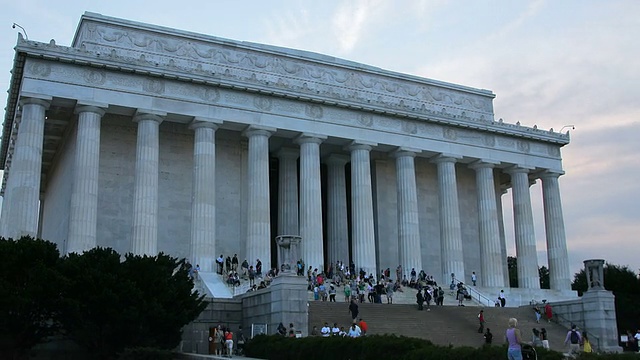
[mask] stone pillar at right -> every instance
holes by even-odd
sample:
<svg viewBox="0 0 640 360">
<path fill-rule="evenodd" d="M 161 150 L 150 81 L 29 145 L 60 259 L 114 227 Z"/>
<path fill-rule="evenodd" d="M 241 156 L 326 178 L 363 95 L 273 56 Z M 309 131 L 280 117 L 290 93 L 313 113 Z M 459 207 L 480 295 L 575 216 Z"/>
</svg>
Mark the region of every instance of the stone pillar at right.
<svg viewBox="0 0 640 360">
<path fill-rule="evenodd" d="M 549 271 L 551 289 L 564 291 L 571 290 L 571 276 L 569 266 L 568 254 L 560 193 L 558 179 L 561 174 L 560 172 L 554 172 L 548 171 L 541 174 L 545 225 Z"/>
<path fill-rule="evenodd" d="M 605 290 L 604 285 L 604 273 L 603 268 L 605 261 L 600 259 L 584 260 L 586 276 L 587 274 L 588 289 L 582 297 L 585 330 L 591 337 L 591 343 L 599 352 L 621 352 L 622 350 L 618 342 L 618 332 L 616 320 L 615 298 L 612 292 Z M 594 335 L 596 338 L 594 342 Z"/>
</svg>

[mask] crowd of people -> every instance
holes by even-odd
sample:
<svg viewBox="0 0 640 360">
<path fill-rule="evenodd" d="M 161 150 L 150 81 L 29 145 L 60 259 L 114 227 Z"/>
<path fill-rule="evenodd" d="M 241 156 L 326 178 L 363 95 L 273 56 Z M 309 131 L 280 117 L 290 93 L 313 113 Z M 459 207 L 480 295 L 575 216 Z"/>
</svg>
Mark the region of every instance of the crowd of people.
<svg viewBox="0 0 640 360">
<path fill-rule="evenodd" d="M 339 326 L 338 323 L 334 323 L 331 327 L 327 321 L 324 324 L 319 331 L 317 326 L 313 326 L 310 336 L 335 337 L 348 337 L 355 338 L 365 336 L 368 330 L 368 325 L 361 317 L 358 322 L 354 319 L 347 329 L 343 326 Z"/>
<path fill-rule="evenodd" d="M 215 355 L 222 356 L 231 357 L 234 352 L 234 335 L 232 331 L 229 327 L 223 327 L 222 325 L 218 325 L 213 331 L 209 338 L 210 352 Z M 242 329 L 240 325 L 238 331 L 235 337 L 237 343 L 235 346 L 237 354 L 241 354 L 243 350 L 245 339 Z"/>
</svg>

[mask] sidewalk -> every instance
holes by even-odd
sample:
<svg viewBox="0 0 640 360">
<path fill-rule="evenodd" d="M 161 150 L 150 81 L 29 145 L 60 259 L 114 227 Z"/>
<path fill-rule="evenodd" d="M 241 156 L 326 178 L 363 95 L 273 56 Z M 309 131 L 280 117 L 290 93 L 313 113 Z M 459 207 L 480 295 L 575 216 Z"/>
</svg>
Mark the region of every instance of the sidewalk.
<svg viewBox="0 0 640 360">
<path fill-rule="evenodd" d="M 216 359 L 220 360 L 225 359 L 230 359 L 226 356 L 216 355 L 208 355 L 188 353 L 175 353 L 175 359 L 192 360 Z M 264 360 L 262 359 L 252 358 L 234 355 L 230 358 L 241 360 Z"/>
</svg>

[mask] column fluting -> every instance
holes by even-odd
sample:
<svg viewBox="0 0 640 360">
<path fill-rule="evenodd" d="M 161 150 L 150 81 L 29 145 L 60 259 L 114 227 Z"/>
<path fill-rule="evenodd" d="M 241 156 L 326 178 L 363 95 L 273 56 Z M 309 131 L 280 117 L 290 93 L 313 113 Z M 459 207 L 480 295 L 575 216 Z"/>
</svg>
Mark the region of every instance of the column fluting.
<svg viewBox="0 0 640 360">
<path fill-rule="evenodd" d="M 464 261 L 458 199 L 457 182 L 455 164 L 457 160 L 453 157 L 440 155 L 432 160 L 437 166 L 439 193 L 440 221 L 442 269 L 442 281 L 448 283 L 451 281 L 451 274 L 454 274 L 455 278 L 461 281 L 465 279 Z"/>
<path fill-rule="evenodd" d="M 251 127 L 243 133 L 248 139 L 248 167 L 247 171 L 248 181 L 247 239 L 246 244 L 246 257 L 251 265 L 255 265 L 259 258 L 263 264 L 263 273 L 268 269 L 271 261 L 270 251 L 271 247 L 270 220 L 269 156 L 269 138 L 274 131 L 255 127 Z"/>
<path fill-rule="evenodd" d="M 561 199 L 558 179 L 561 173 L 548 171 L 544 173 L 540 176 L 542 183 L 544 214 L 550 282 L 550 288 L 553 290 L 571 290 L 571 277 L 568 258 L 568 254 Z"/>
<path fill-rule="evenodd" d="M 321 181 L 320 176 L 320 145 L 326 137 L 303 134 L 295 140 L 300 146 L 300 208 L 299 212 L 300 218 L 300 234 L 302 238 L 302 255 L 305 265 L 324 270 L 324 257 L 323 234 Z"/>
<path fill-rule="evenodd" d="M 100 131 L 101 119 L 105 112 L 105 107 L 88 105 L 76 107 L 78 118 L 75 156 L 74 163 L 74 178 L 72 186 L 69 220 L 69 230 L 66 253 L 81 253 L 97 246 L 97 222 L 99 171 L 100 145 Z"/>
<path fill-rule="evenodd" d="M 393 153 L 396 164 L 397 187 L 398 223 L 398 232 L 400 263 L 405 274 L 409 272 L 411 268 L 422 269 L 422 264 L 421 247 L 419 225 L 419 218 L 415 167 L 415 152 L 401 149 Z"/>
<path fill-rule="evenodd" d="M 367 273 L 378 274 L 376 266 L 375 247 L 375 238 L 374 227 L 372 190 L 370 162 L 370 153 L 372 145 L 354 142 L 348 147 L 351 153 L 351 185 L 352 215 L 352 254 L 357 273 L 361 268 Z"/>
<path fill-rule="evenodd" d="M 540 286 L 534 228 L 528 175 L 529 169 L 518 167 L 513 167 L 506 170 L 511 177 L 514 218 L 514 227 L 517 258 L 518 286 L 522 288 L 540 289 Z"/>
<path fill-rule="evenodd" d="M 494 164 L 481 161 L 476 161 L 469 166 L 476 171 L 476 180 L 480 250 L 480 255 L 481 269 L 479 279 L 479 285 L 486 287 L 504 287 L 504 270 L 502 266 L 502 255 L 500 239 L 498 213 L 493 172 Z"/>
<path fill-rule="evenodd" d="M 281 148 L 276 155 L 279 159 L 278 204 L 278 235 L 300 235 L 299 227 L 298 198 L 298 173 L 297 160 L 300 153 L 298 149 L 288 148 Z"/>
<path fill-rule="evenodd" d="M 191 236 L 190 249 L 190 260 L 193 266 L 200 265 L 201 271 L 206 272 L 216 271 L 214 265 L 216 257 L 216 143 L 215 138 L 218 124 L 212 122 L 195 120 L 189 127 L 194 130 L 194 155 L 192 202 Z"/>
<path fill-rule="evenodd" d="M 135 179 L 133 210 L 133 226 L 131 248 L 132 254 L 154 256 L 158 254 L 157 247 L 158 197 L 159 161 L 159 125 L 163 121 L 163 117 L 155 114 L 139 112 L 133 119 L 138 125 L 137 133 Z"/>
<path fill-rule="evenodd" d="M 327 166 L 327 238 L 328 240 L 327 245 L 328 261 L 334 264 L 338 261 L 342 261 L 347 267 L 349 263 L 348 222 L 346 179 L 345 165 L 349 162 L 349 157 L 344 155 L 332 154 L 325 159 Z"/>
<path fill-rule="evenodd" d="M 44 136 L 45 112 L 49 107 L 51 98 L 45 99 L 30 97 L 25 97 L 20 100 L 22 109 L 22 113 L 14 148 L 9 175 L 7 180 L 8 200 L 10 206 L 6 207 L 7 214 L 2 214 L 6 219 L 4 236 L 17 239 L 25 235 L 36 236 L 38 231 L 40 190 Z"/>
</svg>

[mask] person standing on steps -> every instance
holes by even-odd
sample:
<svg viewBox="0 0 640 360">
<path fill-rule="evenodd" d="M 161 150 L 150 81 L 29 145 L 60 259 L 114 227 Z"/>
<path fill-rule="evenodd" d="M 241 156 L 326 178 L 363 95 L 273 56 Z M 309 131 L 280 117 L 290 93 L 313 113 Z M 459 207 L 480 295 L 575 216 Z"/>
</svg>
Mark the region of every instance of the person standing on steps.
<svg viewBox="0 0 640 360">
<path fill-rule="evenodd" d="M 504 290 L 501 290 L 499 294 L 498 298 L 500 302 L 500 306 L 503 307 L 505 307 L 506 303 L 506 299 L 505 295 Z"/>
<path fill-rule="evenodd" d="M 510 318 L 508 322 L 508 328 L 505 334 L 505 339 L 508 344 L 508 353 L 507 351 L 508 360 L 523 360 L 521 346 L 522 340 L 520 331 L 517 327 L 517 322 L 518 322 L 516 318 Z"/>
<path fill-rule="evenodd" d="M 351 300 L 351 302 L 349 306 L 349 312 L 351 313 L 352 319 L 354 322 L 357 317 L 359 312 L 357 302 L 356 304 L 355 300 Z"/>
<path fill-rule="evenodd" d="M 423 298 L 422 290 L 418 290 L 417 294 L 416 295 L 416 301 L 418 305 L 418 310 L 421 311 L 423 310 L 424 296 Z"/>
<path fill-rule="evenodd" d="M 361 330 L 361 335 L 364 336 L 365 336 L 368 330 L 368 326 L 366 322 L 361 318 L 359 320 L 359 324 L 358 324 Z"/>
<path fill-rule="evenodd" d="M 476 271 L 473 271 L 471 277 L 473 287 L 474 286 L 476 286 L 477 282 L 477 276 L 475 272 Z"/>
<path fill-rule="evenodd" d="M 564 342 L 565 345 L 569 344 L 569 352 L 573 354 L 576 354 L 580 352 L 580 344 L 582 341 L 582 337 L 580 333 L 576 328 L 576 325 L 572 325 L 570 331 L 568 331 Z"/>
<path fill-rule="evenodd" d="M 552 308 L 549 302 L 547 302 L 544 307 L 545 316 L 546 316 L 548 322 L 549 324 L 552 318 Z"/>
<path fill-rule="evenodd" d="M 483 310 L 480 310 L 479 314 L 478 315 L 479 324 L 478 333 L 482 333 L 484 332 L 485 320 Z"/>
</svg>

